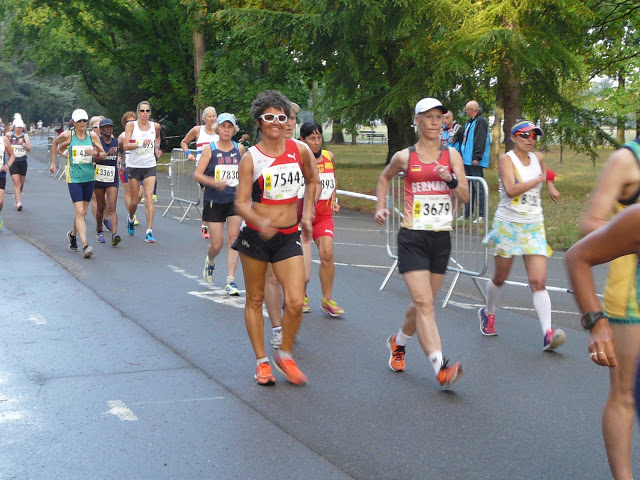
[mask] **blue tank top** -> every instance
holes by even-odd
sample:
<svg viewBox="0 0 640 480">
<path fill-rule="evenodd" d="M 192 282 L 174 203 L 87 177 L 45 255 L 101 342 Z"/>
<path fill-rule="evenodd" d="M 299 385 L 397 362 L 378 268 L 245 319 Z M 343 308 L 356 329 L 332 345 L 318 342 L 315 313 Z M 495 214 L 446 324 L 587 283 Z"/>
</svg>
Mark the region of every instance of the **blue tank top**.
<svg viewBox="0 0 640 480">
<path fill-rule="evenodd" d="M 24 141 L 25 137 L 24 133 L 18 138 L 13 131 L 11 134 L 10 142 L 14 149 L 15 161 L 26 161 L 27 159 L 26 150 L 24 146 Z M 19 145 L 18 141 L 22 138 L 23 143 Z M 19 156 L 18 153 L 19 153 L 24 150 L 24 154 Z"/>
<path fill-rule="evenodd" d="M 230 203 L 234 201 L 238 176 L 238 165 L 240 158 L 238 144 L 233 140 L 233 148 L 229 151 L 223 151 L 219 150 L 214 142 L 209 143 L 212 151 L 211 157 L 205 170 L 205 175 L 215 178 L 217 180 L 225 180 L 233 186 L 227 186 L 224 190 L 220 190 L 207 186 L 205 188 L 204 197 L 204 201 L 218 203 Z"/>
</svg>

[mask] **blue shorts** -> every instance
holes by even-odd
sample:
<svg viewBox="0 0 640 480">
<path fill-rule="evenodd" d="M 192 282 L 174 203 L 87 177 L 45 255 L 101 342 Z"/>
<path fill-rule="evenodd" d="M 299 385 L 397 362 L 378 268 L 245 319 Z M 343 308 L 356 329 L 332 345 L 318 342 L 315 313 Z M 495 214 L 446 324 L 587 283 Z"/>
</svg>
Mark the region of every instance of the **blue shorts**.
<svg viewBox="0 0 640 480">
<path fill-rule="evenodd" d="M 89 182 L 77 183 L 68 183 L 68 187 L 71 198 L 73 203 L 79 202 L 81 201 L 86 202 L 90 202 L 93 194 L 95 184 L 94 180 Z"/>
</svg>

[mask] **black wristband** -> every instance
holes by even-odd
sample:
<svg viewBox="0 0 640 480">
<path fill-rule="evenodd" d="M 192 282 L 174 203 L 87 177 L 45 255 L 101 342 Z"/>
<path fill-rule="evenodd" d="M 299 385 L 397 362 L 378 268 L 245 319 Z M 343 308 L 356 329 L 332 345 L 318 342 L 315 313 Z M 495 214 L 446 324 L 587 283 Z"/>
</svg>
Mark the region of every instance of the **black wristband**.
<svg viewBox="0 0 640 480">
<path fill-rule="evenodd" d="M 454 173 L 453 175 L 452 173 L 452 180 L 447 182 L 445 182 L 450 189 L 455 189 L 458 185 L 458 180 Z"/>
</svg>

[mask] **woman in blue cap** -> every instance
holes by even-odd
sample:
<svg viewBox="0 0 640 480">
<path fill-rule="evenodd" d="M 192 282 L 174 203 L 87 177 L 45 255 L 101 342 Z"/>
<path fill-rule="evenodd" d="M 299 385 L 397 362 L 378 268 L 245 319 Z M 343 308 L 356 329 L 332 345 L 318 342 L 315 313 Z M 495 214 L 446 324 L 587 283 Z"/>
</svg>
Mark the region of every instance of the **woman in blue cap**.
<svg viewBox="0 0 640 480">
<path fill-rule="evenodd" d="M 533 304 L 539 319 L 543 336 L 543 351 L 553 350 L 565 342 L 566 336 L 562 329 L 552 329 L 551 324 L 551 305 L 549 295 L 545 287 L 547 270 L 547 258 L 552 253 L 546 241 L 541 196 L 542 185 L 547 181 L 546 168 L 543 160 L 533 153 L 537 140 L 543 133 L 541 129 L 526 119 L 520 119 L 512 126 L 510 138 L 514 145 L 513 149 L 500 157 L 498 162 L 499 178 L 499 203 L 494 216 L 492 228 L 482 243 L 494 248 L 495 269 L 493 277 L 486 285 L 486 306 L 479 309 L 478 314 L 482 334 L 488 336 L 498 335 L 495 326 L 495 311 L 504 283 L 507 279 L 515 256 L 522 256 L 528 276 L 528 280 L 533 296 Z"/>
</svg>

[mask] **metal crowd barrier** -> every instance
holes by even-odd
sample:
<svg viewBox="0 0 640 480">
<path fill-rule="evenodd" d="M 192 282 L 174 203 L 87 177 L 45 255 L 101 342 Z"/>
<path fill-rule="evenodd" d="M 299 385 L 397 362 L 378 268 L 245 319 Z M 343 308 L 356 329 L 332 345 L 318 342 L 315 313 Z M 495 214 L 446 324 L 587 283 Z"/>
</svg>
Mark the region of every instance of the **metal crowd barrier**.
<svg viewBox="0 0 640 480">
<path fill-rule="evenodd" d="M 198 183 L 194 180 L 195 162 L 188 161 L 184 152 L 181 148 L 174 148 L 171 153 L 170 175 L 171 193 L 172 200 L 162 215 L 164 217 L 175 202 L 184 212 L 180 220 L 180 224 L 187 218 L 190 210 L 195 206 L 197 211 L 202 214 L 199 208 L 201 193 L 201 189 Z"/>
</svg>

